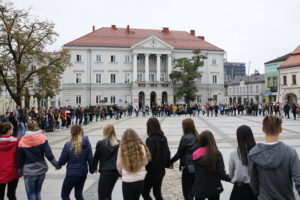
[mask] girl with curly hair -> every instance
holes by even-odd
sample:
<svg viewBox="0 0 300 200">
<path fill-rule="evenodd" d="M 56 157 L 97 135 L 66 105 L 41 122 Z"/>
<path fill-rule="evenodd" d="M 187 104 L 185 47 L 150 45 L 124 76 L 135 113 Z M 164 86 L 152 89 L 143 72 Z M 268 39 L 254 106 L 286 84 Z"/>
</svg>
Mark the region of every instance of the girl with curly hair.
<svg viewBox="0 0 300 200">
<path fill-rule="evenodd" d="M 150 159 L 151 158 L 150 153 L 148 149 L 137 134 L 133 129 L 127 129 L 124 133 L 122 139 L 119 149 L 117 159 L 117 168 L 119 172 L 122 176 L 122 180 L 123 184 L 122 183 L 123 200 L 138 200 L 143 190 L 144 184 L 144 180 L 146 173 L 145 167 Z"/>
</svg>

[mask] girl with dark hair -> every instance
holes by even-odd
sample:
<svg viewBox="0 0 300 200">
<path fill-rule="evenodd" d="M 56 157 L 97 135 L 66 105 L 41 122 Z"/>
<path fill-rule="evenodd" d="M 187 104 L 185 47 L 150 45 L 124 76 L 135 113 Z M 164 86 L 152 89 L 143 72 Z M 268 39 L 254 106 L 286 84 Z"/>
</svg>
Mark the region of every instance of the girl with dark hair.
<svg viewBox="0 0 300 200">
<path fill-rule="evenodd" d="M 147 123 L 147 131 L 148 137 L 146 140 L 146 144 L 151 154 L 151 160 L 146 167 L 147 173 L 145 179 L 144 185 L 144 189 L 142 195 L 145 200 L 153 200 L 150 196 L 150 192 L 153 187 L 153 193 L 156 200 L 163 200 L 161 192 L 161 188 L 163 179 L 165 175 L 165 169 L 167 166 L 170 159 L 170 152 L 168 144 L 167 139 L 164 135 L 164 133 L 161 129 L 159 122 L 156 117 L 150 117 Z"/>
<path fill-rule="evenodd" d="M 249 182 L 250 184 L 250 178 L 247 165 L 248 165 L 248 153 L 256 144 L 251 128 L 245 125 L 243 125 L 238 128 L 236 133 L 237 135 L 237 139 L 238 145 L 237 150 L 233 151 L 230 155 L 229 164 L 229 174 L 232 179 L 232 182 L 234 182 L 234 186 L 231 195 L 230 200 L 241 200 L 239 199 L 248 200 L 256 200 L 257 198 L 254 193 L 250 187 Z"/>
<path fill-rule="evenodd" d="M 204 200 L 206 197 L 210 200 L 220 200 L 220 193 L 224 190 L 221 183 L 221 179 L 230 183 L 231 179 L 226 173 L 223 160 L 222 154 L 218 150 L 214 137 L 211 131 L 205 130 L 200 135 L 200 142 L 201 148 L 197 149 L 193 154 L 193 158 L 195 166 L 195 179 L 194 183 L 192 187 L 192 195 L 198 200 Z"/>
<path fill-rule="evenodd" d="M 16 200 L 16 190 L 18 183 L 19 178 L 17 168 L 17 162 L 16 158 L 18 143 L 18 141 L 16 137 L 11 136 L 13 133 L 13 127 L 11 123 L 5 122 L 0 124 L 0 178 L 0 199 L 3 200 L 5 196 L 5 189 L 7 186 L 7 196 L 9 200 Z"/>
<path fill-rule="evenodd" d="M 83 196 L 82 194 L 88 171 L 88 168 L 91 174 L 93 173 L 93 155 L 91 145 L 87 136 L 85 136 L 82 128 L 78 125 L 72 126 L 70 131 L 71 135 L 71 140 L 65 144 L 60 157 L 58 164 L 59 168 L 67 163 L 67 167 L 66 176 L 64 180 L 62 188 L 61 195 L 62 200 L 70 200 L 69 196 L 73 188 L 75 188 L 75 196 L 76 200 L 83 200 Z"/>
<path fill-rule="evenodd" d="M 99 169 L 100 177 L 98 187 L 98 196 L 99 200 L 111 200 L 112 192 L 116 182 L 117 182 L 119 175 L 116 166 L 117 155 L 119 146 L 119 142 L 117 139 L 114 127 L 111 123 L 103 129 L 103 140 L 98 141 L 96 147 L 96 151 L 95 151 L 93 163 L 94 171 L 97 171 L 98 165 L 99 162 Z"/>
<path fill-rule="evenodd" d="M 191 189 L 194 181 L 195 175 L 194 166 L 192 162 L 192 153 L 197 149 L 200 147 L 199 139 L 199 135 L 195 127 L 194 122 L 191 118 L 187 118 L 182 121 L 182 126 L 184 135 L 181 138 L 179 146 L 177 152 L 171 160 L 170 159 L 169 165 L 171 165 L 179 159 L 180 159 L 180 170 L 182 170 L 182 187 L 183 195 L 185 200 L 192 200 L 193 198 L 191 193 Z"/>
</svg>

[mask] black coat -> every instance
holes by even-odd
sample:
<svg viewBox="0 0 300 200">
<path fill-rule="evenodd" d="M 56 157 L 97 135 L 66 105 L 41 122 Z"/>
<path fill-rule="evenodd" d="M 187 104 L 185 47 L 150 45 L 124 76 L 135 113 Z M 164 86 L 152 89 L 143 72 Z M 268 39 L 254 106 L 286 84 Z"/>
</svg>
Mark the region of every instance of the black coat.
<svg viewBox="0 0 300 200">
<path fill-rule="evenodd" d="M 98 164 L 99 162 L 99 171 L 100 173 L 104 171 L 110 171 L 117 170 L 116 165 L 117 156 L 119 145 L 111 146 L 109 140 L 105 139 L 104 139 L 97 142 L 96 149 L 94 156 L 93 164 L 94 170 L 97 170 Z"/>
<path fill-rule="evenodd" d="M 170 165 L 171 164 L 175 162 L 179 159 L 180 159 L 180 168 L 181 170 L 183 166 L 186 166 L 192 163 L 192 153 L 201 146 L 200 145 L 200 144 L 196 138 L 196 137 L 194 134 L 190 133 L 188 134 L 184 134 L 181 139 L 180 142 L 177 152 L 174 156 L 170 161 Z"/>
<path fill-rule="evenodd" d="M 222 180 L 229 182 L 231 181 L 231 178 L 227 175 L 225 170 L 223 158 L 221 153 L 219 152 L 217 156 L 217 165 L 216 172 L 213 172 L 209 170 L 206 166 L 205 156 L 202 157 L 194 161 L 193 160 L 195 167 L 196 170 L 195 179 L 192 189 L 192 195 L 195 197 L 199 198 L 203 198 L 214 197 L 223 192 L 223 187 L 221 183 L 221 179 Z"/>
<path fill-rule="evenodd" d="M 170 152 L 167 140 L 168 139 L 164 136 L 149 136 L 146 140 L 146 144 L 151 154 L 151 160 L 146 167 L 147 171 L 158 172 L 156 173 L 164 172 L 165 168 L 168 164 L 170 160 Z"/>
</svg>

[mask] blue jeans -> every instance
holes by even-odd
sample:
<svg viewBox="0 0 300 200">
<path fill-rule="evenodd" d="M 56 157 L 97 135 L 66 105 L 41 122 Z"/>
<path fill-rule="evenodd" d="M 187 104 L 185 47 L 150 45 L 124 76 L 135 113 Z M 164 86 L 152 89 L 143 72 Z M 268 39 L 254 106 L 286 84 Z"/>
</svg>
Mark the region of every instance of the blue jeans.
<svg viewBox="0 0 300 200">
<path fill-rule="evenodd" d="M 66 176 L 64 180 L 62 188 L 61 195 L 62 200 L 70 200 L 69 196 L 73 188 L 75 188 L 75 196 L 76 200 L 83 200 L 83 198 L 82 194 L 84 186 L 87 177 L 86 175 L 84 176 Z"/>
<path fill-rule="evenodd" d="M 25 187 L 27 195 L 28 200 L 41 200 L 41 191 L 43 183 L 45 178 L 45 174 L 41 174 L 43 175 L 33 176 L 24 176 Z"/>
</svg>

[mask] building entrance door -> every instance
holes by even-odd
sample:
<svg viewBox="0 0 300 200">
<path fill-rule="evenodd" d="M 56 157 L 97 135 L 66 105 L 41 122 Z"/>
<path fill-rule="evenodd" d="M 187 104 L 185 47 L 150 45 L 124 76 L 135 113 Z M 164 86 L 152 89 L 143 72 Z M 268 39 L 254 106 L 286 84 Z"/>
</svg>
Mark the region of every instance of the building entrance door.
<svg viewBox="0 0 300 200">
<path fill-rule="evenodd" d="M 156 92 L 152 91 L 154 92 L 151 92 L 150 96 L 150 100 L 151 106 L 155 105 L 157 103 L 156 100 Z"/>
</svg>

